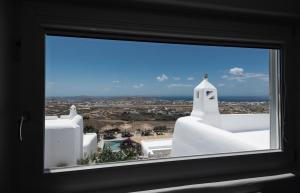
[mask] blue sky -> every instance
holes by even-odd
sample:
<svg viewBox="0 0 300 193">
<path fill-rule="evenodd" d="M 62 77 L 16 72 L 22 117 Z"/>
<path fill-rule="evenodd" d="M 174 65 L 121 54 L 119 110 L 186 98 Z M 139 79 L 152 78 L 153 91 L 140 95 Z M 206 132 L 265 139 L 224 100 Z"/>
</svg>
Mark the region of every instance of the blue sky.
<svg viewBox="0 0 300 193">
<path fill-rule="evenodd" d="M 202 80 L 203 74 L 208 73 L 210 82 L 216 86 L 220 96 L 266 96 L 269 92 L 269 49 L 208 46 L 144 42 L 111 40 L 55 36 L 46 36 L 46 96 L 77 96 L 81 95 L 98 96 L 191 96 L 193 92 L 193 88 Z"/>
</svg>

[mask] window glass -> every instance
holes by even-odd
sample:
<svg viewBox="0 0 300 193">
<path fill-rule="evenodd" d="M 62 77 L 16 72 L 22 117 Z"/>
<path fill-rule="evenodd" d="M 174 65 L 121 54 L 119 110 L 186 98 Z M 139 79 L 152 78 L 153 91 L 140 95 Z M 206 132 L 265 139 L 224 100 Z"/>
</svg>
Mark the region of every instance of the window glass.
<svg viewBox="0 0 300 193">
<path fill-rule="evenodd" d="M 71 37 L 46 35 L 46 66 L 45 131 L 44 168 L 53 168 L 99 164 L 104 164 L 109 162 L 132 161 L 189 156 L 239 152 L 265 150 L 278 148 L 278 139 L 278 117 L 277 106 L 278 101 L 272 89 L 277 88 L 275 64 L 270 62 L 273 50 L 265 48 L 250 48 L 149 42 Z"/>
</svg>

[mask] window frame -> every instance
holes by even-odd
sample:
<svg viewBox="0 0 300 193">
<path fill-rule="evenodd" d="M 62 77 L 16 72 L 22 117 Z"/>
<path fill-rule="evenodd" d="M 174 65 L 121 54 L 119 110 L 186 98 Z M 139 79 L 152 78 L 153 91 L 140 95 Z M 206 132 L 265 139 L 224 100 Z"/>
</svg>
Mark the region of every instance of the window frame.
<svg viewBox="0 0 300 193">
<path fill-rule="evenodd" d="M 136 190 L 141 190 L 147 187 L 166 187 L 174 185 L 181 185 L 238 178 L 293 171 L 293 165 L 295 161 L 293 136 L 294 130 L 285 123 L 285 118 L 281 120 L 282 130 L 282 150 L 274 150 L 236 153 L 223 155 L 183 157 L 165 161 L 164 159 L 151 161 L 129 162 L 125 164 L 118 163 L 94 166 L 84 166 L 65 173 L 67 169 L 63 169 L 59 172 L 51 173 L 44 173 L 43 161 L 44 157 L 44 115 L 45 83 L 45 52 L 45 34 L 75 36 L 97 38 L 112 38 L 116 39 L 182 43 L 250 47 L 275 48 L 281 50 L 280 83 L 280 97 L 287 99 L 286 85 L 288 81 L 285 75 L 289 67 L 290 56 L 287 51 L 290 46 L 290 29 L 286 26 L 267 25 L 267 29 L 279 29 L 269 37 L 263 29 L 250 30 L 249 34 L 243 35 L 243 30 L 239 31 L 236 27 L 248 25 L 234 21 L 228 26 L 219 25 L 215 27 L 203 20 L 205 27 L 196 28 L 192 26 L 188 26 L 191 31 L 183 33 L 181 26 L 184 20 L 180 21 L 178 26 L 171 17 L 160 16 L 167 21 L 170 17 L 172 25 L 163 26 L 160 22 L 145 24 L 140 18 L 136 23 L 123 21 L 118 17 L 114 20 L 101 18 L 104 14 L 111 15 L 100 8 L 71 7 L 68 13 L 64 13 L 65 7 L 60 9 L 58 5 L 32 4 L 24 5 L 22 25 L 22 59 L 18 74 L 19 74 L 20 91 L 19 112 L 30 111 L 30 121 L 24 123 L 23 134 L 24 141 L 20 144 L 20 172 L 21 176 L 20 187 L 27 189 L 33 186 L 32 181 L 37 184 L 35 188 L 44 192 L 64 190 L 68 192 L 77 191 L 87 191 L 123 187 L 131 191 Z M 287 115 L 291 106 L 287 106 L 285 100 L 280 103 L 283 114 Z M 149 18 L 153 16 L 150 12 L 133 14 L 133 16 L 140 16 Z M 131 17 L 121 12 L 118 16 L 123 15 L 130 22 Z M 81 14 L 77 16 L 78 10 L 87 15 Z M 98 13 L 99 9 L 106 13 Z M 250 22 L 249 26 L 257 26 Z M 111 7 L 112 11 L 116 13 L 115 9 Z M 207 21 L 215 21 L 213 18 Z M 26 180 L 25 176 L 31 176 Z M 115 179 L 116 174 L 119 178 Z M 26 76 L 30 73 L 30 77 Z"/>
</svg>

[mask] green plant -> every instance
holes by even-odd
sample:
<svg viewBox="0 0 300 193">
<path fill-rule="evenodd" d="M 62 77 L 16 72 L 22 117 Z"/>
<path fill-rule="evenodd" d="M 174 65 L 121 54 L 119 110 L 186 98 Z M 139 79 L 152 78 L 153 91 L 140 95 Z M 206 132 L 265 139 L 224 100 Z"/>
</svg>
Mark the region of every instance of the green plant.
<svg viewBox="0 0 300 193">
<path fill-rule="evenodd" d="M 98 131 L 95 127 L 88 125 L 84 127 L 84 133 L 97 133 Z"/>
<path fill-rule="evenodd" d="M 89 156 L 83 156 L 83 158 L 79 159 L 77 162 L 77 164 L 82 165 L 86 165 L 90 163 L 91 159 Z"/>
<path fill-rule="evenodd" d="M 90 119 L 89 115 L 85 114 L 83 116 L 83 120 L 89 120 Z"/>
<path fill-rule="evenodd" d="M 142 131 L 141 135 L 144 136 L 149 136 L 153 135 L 151 130 L 145 130 L 143 131 Z"/>
<path fill-rule="evenodd" d="M 141 154 L 141 146 L 140 144 L 133 141 L 129 138 L 125 140 L 124 140 L 120 146 L 121 151 L 126 155 L 127 160 L 129 159 L 133 159 L 137 157 L 137 156 Z"/>
<path fill-rule="evenodd" d="M 134 135 L 132 134 L 131 133 L 127 131 L 123 131 L 121 134 L 121 135 L 123 138 L 127 137 L 131 137 Z"/>
<path fill-rule="evenodd" d="M 109 134 L 114 133 L 119 133 L 120 131 L 120 129 L 118 128 L 113 128 L 111 129 L 106 130 L 103 132 Z"/>
<path fill-rule="evenodd" d="M 113 152 L 110 147 L 107 147 L 105 145 L 102 151 L 99 155 L 99 156 L 96 157 L 96 163 L 113 162 L 117 161 L 121 161 L 126 160 L 124 155 L 121 151 L 117 152 Z"/>
<path fill-rule="evenodd" d="M 134 142 L 129 138 L 123 142 L 120 147 L 121 150 L 117 152 L 112 151 L 110 147 L 108 146 L 104 146 L 102 150 L 96 153 L 92 154 L 88 156 L 85 156 L 77 162 L 80 165 L 85 165 L 99 163 L 112 162 L 121 161 L 132 160 L 137 159 L 137 156 L 141 154 L 141 147 L 139 143 Z"/>
<path fill-rule="evenodd" d="M 116 138 L 113 133 L 107 133 L 103 135 L 103 138 L 106 139 L 115 139 Z"/>
<path fill-rule="evenodd" d="M 167 131 L 167 127 L 165 126 L 158 126 L 154 127 L 153 131 L 156 132 L 166 132 Z"/>
</svg>

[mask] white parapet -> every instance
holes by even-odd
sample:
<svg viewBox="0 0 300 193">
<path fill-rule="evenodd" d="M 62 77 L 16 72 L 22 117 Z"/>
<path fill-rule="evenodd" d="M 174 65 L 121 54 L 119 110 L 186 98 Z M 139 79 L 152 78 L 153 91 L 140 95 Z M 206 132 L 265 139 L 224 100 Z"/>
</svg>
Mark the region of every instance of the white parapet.
<svg viewBox="0 0 300 193">
<path fill-rule="evenodd" d="M 141 142 L 142 152 L 145 157 L 152 158 L 158 158 L 169 157 L 171 149 L 172 149 L 172 138 L 164 138 L 160 139 L 154 139 L 142 140 Z"/>
<path fill-rule="evenodd" d="M 268 130 L 270 126 L 270 114 L 264 113 L 266 114 L 221 114 L 221 125 L 220 125 L 222 129 L 235 133 L 242 132 L 253 131 L 264 130 Z"/>
<path fill-rule="evenodd" d="M 97 152 L 97 134 L 95 133 L 86 133 L 85 135 L 84 133 L 83 140 L 83 156 L 86 157 L 91 155 Z"/>
<path fill-rule="evenodd" d="M 176 122 L 173 137 L 173 142 L 171 154 L 172 157 L 185 156 L 201 155 L 214 154 L 235 152 L 250 151 L 258 150 L 263 149 L 259 144 L 251 143 L 244 141 L 243 139 L 229 131 L 219 128 L 203 123 L 201 119 L 197 117 L 191 116 L 179 118 Z"/>
</svg>

